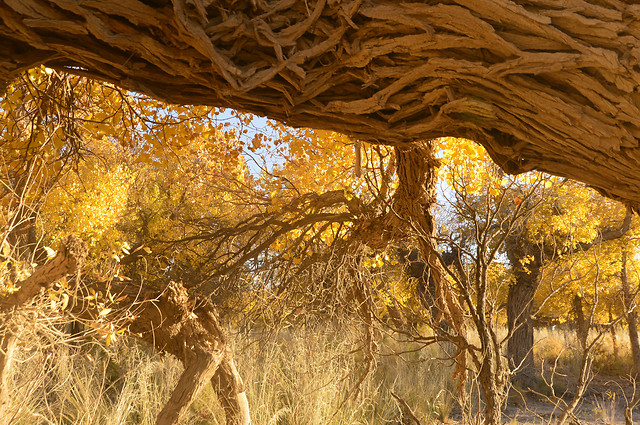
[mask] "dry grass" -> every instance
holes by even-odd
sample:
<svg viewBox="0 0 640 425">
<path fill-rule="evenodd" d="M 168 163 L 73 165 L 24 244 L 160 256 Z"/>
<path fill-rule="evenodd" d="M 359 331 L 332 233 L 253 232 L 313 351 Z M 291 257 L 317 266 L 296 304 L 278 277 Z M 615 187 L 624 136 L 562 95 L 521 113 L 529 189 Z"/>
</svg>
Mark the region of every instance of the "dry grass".
<svg viewBox="0 0 640 425">
<path fill-rule="evenodd" d="M 595 349 L 593 367 L 594 371 L 601 375 L 626 377 L 630 374 L 632 367 L 631 351 L 628 334 L 626 328 L 616 328 L 615 338 L 611 332 L 606 332 L 601 341 Z M 546 364 L 551 364 L 558 358 L 558 365 L 570 368 L 574 366 L 578 343 L 576 337 L 575 330 L 567 327 L 553 329 L 547 328 L 536 329 L 535 334 L 536 343 L 534 349 L 534 357 L 538 365 L 544 360 Z M 590 338 L 595 337 L 595 331 L 591 330 Z"/>
<path fill-rule="evenodd" d="M 403 419 L 400 407 L 391 395 L 391 390 L 404 400 L 424 423 L 446 418 L 453 406 L 450 367 L 436 359 L 441 353 L 437 346 L 413 351 L 418 346 L 400 343 L 389 337 L 381 338 L 377 368 L 364 379 L 357 391 L 351 391 L 362 372 L 361 353 L 348 353 L 358 346 L 361 336 L 355 328 L 322 326 L 298 331 L 285 331 L 274 337 L 266 339 L 257 335 L 236 338 L 238 364 L 246 385 L 254 423 L 259 425 L 372 424 L 398 424 Z M 131 341 L 109 349 L 95 344 L 78 349 L 63 346 L 55 350 L 33 350 L 24 345 L 19 351 L 12 384 L 15 389 L 11 409 L 14 424 L 56 424 L 103 425 L 152 424 L 181 372 L 181 365 L 173 358 L 154 354 Z M 192 406 L 184 423 L 190 425 L 223 424 L 223 417 L 211 388 L 207 388 Z M 400 355 L 394 353 L 401 347 L 411 351 Z"/>
<path fill-rule="evenodd" d="M 323 325 L 296 330 L 288 329 L 268 338 L 257 333 L 235 336 L 236 358 L 246 385 L 254 423 L 259 425 L 402 424 L 403 414 L 400 404 L 391 395 L 391 391 L 405 401 L 423 424 L 437 423 L 447 419 L 456 405 L 451 365 L 437 358 L 444 357 L 441 347 L 424 347 L 395 340 L 393 334 L 378 338 L 377 366 L 363 380 L 357 391 L 352 391 L 363 371 L 362 352 L 352 352 L 361 345 L 362 335 L 356 326 Z M 152 424 L 183 369 L 180 363 L 171 357 L 158 355 L 132 341 L 123 341 L 109 348 L 93 343 L 78 348 L 60 343 L 56 349 L 24 345 L 19 349 L 12 379 L 13 396 L 11 408 L 13 424 L 98 425 Z M 535 354 L 537 363 L 551 364 L 557 357 L 565 372 L 571 373 L 575 357 L 576 342 L 573 330 L 536 330 Z M 596 355 L 595 367 L 601 374 L 625 376 L 630 372 L 628 337 L 619 330 L 614 353 L 611 335 L 607 335 Z M 185 425 L 223 425 L 224 418 L 211 388 L 207 388 L 189 410 Z M 591 414 L 609 422 L 619 411 L 620 396 L 617 400 L 603 396 L 595 402 Z"/>
</svg>

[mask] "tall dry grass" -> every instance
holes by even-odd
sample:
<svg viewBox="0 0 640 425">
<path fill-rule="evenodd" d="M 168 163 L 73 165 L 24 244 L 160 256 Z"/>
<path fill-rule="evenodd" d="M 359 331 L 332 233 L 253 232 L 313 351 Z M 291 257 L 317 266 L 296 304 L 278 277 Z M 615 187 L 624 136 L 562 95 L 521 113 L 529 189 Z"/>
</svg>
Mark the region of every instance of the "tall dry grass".
<svg viewBox="0 0 640 425">
<path fill-rule="evenodd" d="M 575 364 L 579 349 L 579 345 L 576 335 L 575 329 L 569 326 L 560 326 L 553 328 L 540 328 L 535 330 L 534 335 L 536 343 L 534 347 L 534 358 L 539 366 L 543 361 L 548 365 L 553 363 L 557 360 L 559 365 L 570 369 L 578 367 Z M 593 366 L 594 371 L 601 375 L 627 377 L 633 369 L 630 343 L 627 327 L 617 326 L 613 333 L 609 330 L 605 331 L 601 339 L 595 348 Z M 589 340 L 593 339 L 599 331 L 592 328 L 589 334 Z"/>
<path fill-rule="evenodd" d="M 355 327 L 322 325 L 298 330 L 287 329 L 272 337 L 255 334 L 235 337 L 236 356 L 239 368 L 246 385 L 254 423 L 259 425 L 372 424 L 401 424 L 403 419 L 401 404 L 390 395 L 392 391 L 411 407 L 416 416 L 424 423 L 446 418 L 454 405 L 450 365 L 437 359 L 443 355 L 438 346 L 423 348 L 413 344 L 401 343 L 388 336 L 380 338 L 376 366 L 354 390 L 355 385 L 363 372 L 362 353 L 353 350 L 361 344 L 362 335 Z M 182 370 L 180 363 L 173 358 L 156 354 L 132 341 L 122 341 L 117 345 L 109 348 L 96 344 L 75 348 L 62 345 L 56 348 L 39 349 L 25 345 L 19 349 L 12 380 L 11 424 L 61 424 L 98 425 L 151 424 L 167 399 Z M 209 386 L 191 407 L 184 423 L 189 425 L 224 424 L 224 416 Z"/>
<path fill-rule="evenodd" d="M 253 419 L 256 425 L 384 424 L 401 425 L 406 417 L 399 402 L 392 396 L 391 391 L 406 402 L 423 424 L 438 423 L 450 416 L 456 404 L 455 385 L 451 378 L 453 369 L 443 349 L 437 346 L 426 347 L 396 340 L 396 334 L 377 337 L 376 365 L 355 390 L 354 386 L 363 372 L 362 334 L 356 325 L 330 325 L 325 324 L 298 329 L 289 328 L 269 337 L 256 332 L 234 336 L 237 363 L 246 385 Z M 33 337 L 18 349 L 12 377 L 11 423 L 22 425 L 98 425 L 153 424 L 156 416 L 166 401 L 182 370 L 181 364 L 172 357 L 157 354 L 131 340 L 124 340 L 109 348 L 91 341 L 80 347 L 34 341 Z M 557 358 L 569 374 L 575 358 L 576 340 L 572 329 L 538 329 L 536 333 L 535 357 L 538 364 L 549 364 Z M 602 373 L 625 375 L 630 371 L 628 339 L 625 332 L 618 330 L 614 353 L 612 336 L 608 334 L 596 354 L 595 369 Z M 211 388 L 207 387 L 191 407 L 184 422 L 188 425 L 223 425 L 224 417 Z"/>
</svg>

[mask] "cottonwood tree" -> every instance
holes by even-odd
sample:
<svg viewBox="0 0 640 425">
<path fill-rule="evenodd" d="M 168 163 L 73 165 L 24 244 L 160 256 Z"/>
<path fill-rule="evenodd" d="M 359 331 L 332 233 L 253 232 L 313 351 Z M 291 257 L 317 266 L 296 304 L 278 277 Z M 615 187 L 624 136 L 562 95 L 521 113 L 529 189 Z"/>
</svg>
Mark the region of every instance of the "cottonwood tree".
<svg viewBox="0 0 640 425">
<path fill-rule="evenodd" d="M 519 370 L 517 379 L 522 386 L 528 386 L 532 384 L 535 373 L 533 353 L 534 341 L 534 329 L 533 322 L 534 300 L 542 281 L 552 273 L 545 273 L 545 268 L 555 261 L 562 261 L 564 256 L 570 256 L 574 252 L 584 252 L 602 243 L 622 238 L 630 229 L 632 215 L 621 204 L 609 201 L 574 182 L 549 180 L 545 191 L 535 198 L 536 209 L 528 220 L 524 221 L 506 240 L 506 252 L 514 272 L 514 282 L 509 288 L 507 303 L 508 326 L 513 335 L 508 345 L 509 359 L 513 367 Z M 524 208 L 533 208 L 527 201 Z"/>
<path fill-rule="evenodd" d="M 98 334 L 110 341 L 120 329 L 125 329 L 158 349 L 175 355 L 185 366 L 185 370 L 165 408 L 159 414 L 157 424 L 177 423 L 202 386 L 211 380 L 226 412 L 228 423 L 250 423 L 242 381 L 235 368 L 226 332 L 220 323 L 215 307 L 206 298 L 188 293 L 181 283 L 163 281 L 159 286 L 128 283 L 113 264 L 119 257 L 122 234 L 112 227 L 126 208 L 129 189 L 134 169 L 129 162 L 140 165 L 152 160 L 148 150 L 158 149 L 167 138 L 161 138 L 144 124 L 158 125 L 163 136 L 167 128 L 187 130 L 203 122 L 197 110 L 189 117 L 186 109 L 172 111 L 180 115 L 177 126 L 170 113 L 155 110 L 165 121 L 153 119 L 154 100 L 129 97 L 113 87 L 64 76 L 50 70 L 33 70 L 9 89 L 9 95 L 2 99 L 4 142 L 2 147 L 4 164 L 2 204 L 3 234 L 3 291 L 0 300 L 0 310 L 3 314 L 1 395 L 3 407 L 9 392 L 6 385 L 12 351 L 22 328 L 14 312 L 32 304 L 43 291 L 51 298 L 51 308 L 65 311 L 74 317 L 89 322 Z M 84 278 L 71 286 L 65 276 L 77 274 L 86 263 Z M 105 261 L 104 254 L 113 257 L 109 274 L 99 269 Z M 54 237 L 63 242 L 57 252 L 43 243 L 52 244 Z M 142 142 L 141 134 L 156 136 L 157 144 Z M 63 237 L 70 232 L 78 232 L 87 242 L 73 236 Z M 130 153 L 128 157 L 118 156 L 118 151 Z M 226 143 L 225 143 L 224 156 L 230 155 Z"/>
<path fill-rule="evenodd" d="M 370 291 L 361 272 L 366 254 L 415 233 L 424 255 L 442 275 L 433 234 L 435 227 L 430 209 L 435 193 L 435 151 L 430 143 L 388 150 L 375 146 L 363 147 L 337 135 L 330 136 L 335 148 L 318 153 L 322 138 L 317 136 L 305 147 L 293 140 L 287 141 L 291 161 L 278 175 L 266 177 L 258 186 L 247 177 L 237 151 L 230 151 L 234 136 L 212 125 L 206 108 L 167 108 L 146 97 L 126 94 L 114 87 L 63 76 L 51 70 L 32 71 L 23 83 L 11 86 L 2 108 L 10 113 L 24 106 L 33 107 L 35 116 L 49 119 L 50 127 L 31 126 L 45 134 L 42 138 L 31 131 L 17 132 L 5 149 L 40 149 L 43 153 L 39 163 L 48 171 L 47 159 L 69 151 L 65 133 L 57 136 L 59 118 L 42 112 L 41 99 L 53 82 L 61 81 L 61 92 L 73 99 L 62 109 L 73 126 L 73 140 L 77 145 L 71 168 L 59 167 L 61 175 L 46 193 L 33 196 L 37 221 L 32 219 L 32 233 L 38 222 L 47 244 L 74 231 L 87 240 L 87 245 L 72 237 L 53 260 L 34 270 L 30 278 L 9 280 L 1 301 L 5 311 L 31 303 L 44 288 L 60 308 L 89 323 L 108 341 L 117 336 L 118 324 L 161 350 L 176 355 L 186 368 L 170 400 L 158 417 L 158 423 L 177 423 L 206 381 L 212 380 L 228 415 L 228 423 L 250 421 L 242 386 L 233 364 L 226 334 L 218 321 L 215 307 L 205 298 L 192 294 L 170 278 L 187 277 L 197 283 L 228 282 L 230 276 L 263 270 L 271 273 L 271 287 L 303 304 L 315 300 L 313 288 L 293 284 L 301 277 L 325 285 L 321 294 L 329 294 L 343 282 L 345 298 L 369 326 L 372 320 Z M 446 286 L 439 285 L 440 307 L 458 331 L 463 326 L 457 303 Z M 87 258 L 89 263 L 79 290 L 55 283 L 78 268 Z M 300 161 L 325 156 L 316 177 L 300 172 L 308 170 Z M 152 260 L 151 273 L 135 276 L 136 260 Z M 362 177 L 351 183 L 356 156 Z M 369 331 L 367 357 L 371 363 L 373 340 Z M 224 190 L 219 184 L 225 173 L 232 176 Z M 355 159 L 337 161 L 345 150 Z M 44 98 L 59 106 L 55 93 Z M 122 242 L 124 236 L 131 236 L 135 246 Z M 307 192 L 314 189 L 334 189 L 323 193 Z M 167 158 L 167 150 L 175 154 L 175 162 Z M 14 327 L 4 334 L 12 339 Z M 63 295 L 75 299 L 66 303 Z"/>
<path fill-rule="evenodd" d="M 637 200 L 637 125 L 636 72 L 633 62 L 639 12 L 637 6 L 620 3 L 604 5 L 584 2 L 572 7 L 532 3 L 455 1 L 436 4 L 389 5 L 380 3 L 296 2 L 289 4 L 201 2 L 132 3 L 126 11 L 114 2 L 89 3 L 70 7 L 57 1 L 3 2 L 2 6 L 2 44 L 7 55 L 2 65 L 3 81 L 7 82 L 22 70 L 40 63 L 108 81 L 178 103 L 203 103 L 230 106 L 280 119 L 292 125 L 332 128 L 375 142 L 401 144 L 448 134 L 470 138 L 484 145 L 494 160 L 506 171 L 514 173 L 537 169 L 582 180 L 608 195 L 635 204 Z"/>
</svg>

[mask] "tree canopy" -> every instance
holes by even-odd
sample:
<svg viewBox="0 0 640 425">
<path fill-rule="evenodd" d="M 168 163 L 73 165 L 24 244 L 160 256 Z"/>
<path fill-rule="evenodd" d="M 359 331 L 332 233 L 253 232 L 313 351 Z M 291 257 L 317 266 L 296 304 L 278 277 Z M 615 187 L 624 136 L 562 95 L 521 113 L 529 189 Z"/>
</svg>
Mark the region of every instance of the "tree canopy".
<svg viewBox="0 0 640 425">
<path fill-rule="evenodd" d="M 482 144 L 496 163 L 511 174 L 535 169 L 581 180 L 609 196 L 637 206 L 640 199 L 640 147 L 640 97 L 637 90 L 640 73 L 638 66 L 640 30 L 640 6 L 619 1 L 573 0 L 569 2 L 546 0 L 453 0 L 406 3 L 367 1 L 159 0 L 130 1 L 6 0 L 0 2 L 0 85 L 5 85 L 21 71 L 39 64 L 102 80 L 173 103 L 225 106 L 274 118 L 293 126 L 332 129 L 372 142 L 398 145 L 443 136 L 465 137 Z"/>
</svg>

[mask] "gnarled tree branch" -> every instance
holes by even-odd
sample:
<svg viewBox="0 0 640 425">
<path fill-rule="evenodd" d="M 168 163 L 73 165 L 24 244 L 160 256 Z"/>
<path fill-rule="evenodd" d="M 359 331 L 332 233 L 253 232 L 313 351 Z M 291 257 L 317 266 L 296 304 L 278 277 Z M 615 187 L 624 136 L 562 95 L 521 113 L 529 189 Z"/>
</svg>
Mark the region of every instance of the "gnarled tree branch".
<svg viewBox="0 0 640 425">
<path fill-rule="evenodd" d="M 291 125 L 331 129 L 373 142 L 399 145 L 442 136 L 466 137 L 481 143 L 500 166 L 511 174 L 535 169 L 583 181 L 611 197 L 624 200 L 636 207 L 640 204 L 640 110 L 639 82 L 640 6 L 626 2 L 577 1 L 569 3 L 527 0 L 451 0 L 399 3 L 377 0 L 304 1 L 274 2 L 247 0 L 198 0 L 122 1 L 4 0 L 0 2 L 0 85 L 4 85 L 26 68 L 40 64 L 102 80 L 170 102 L 222 106 L 269 116 Z"/>
</svg>

